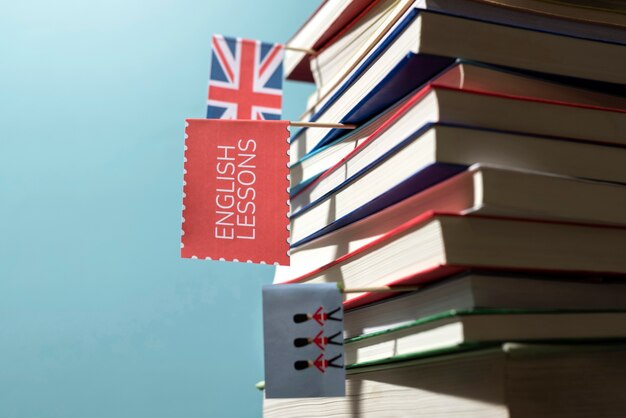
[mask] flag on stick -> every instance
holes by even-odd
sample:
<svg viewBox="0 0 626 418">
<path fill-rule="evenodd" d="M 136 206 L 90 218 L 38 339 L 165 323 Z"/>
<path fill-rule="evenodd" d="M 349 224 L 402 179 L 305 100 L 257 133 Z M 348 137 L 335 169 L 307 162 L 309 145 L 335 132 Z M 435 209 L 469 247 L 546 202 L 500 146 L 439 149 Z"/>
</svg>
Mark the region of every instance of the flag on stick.
<svg viewBox="0 0 626 418">
<path fill-rule="evenodd" d="M 181 257 L 287 265 L 289 264 L 288 197 L 288 155 L 289 121 L 222 120 L 218 119 L 188 119 L 186 131 L 183 194 L 183 211 L 181 249 Z"/>
<path fill-rule="evenodd" d="M 343 342 L 343 319 L 342 296 L 335 282 L 322 284 L 289 284 L 263 286 L 264 351 L 265 355 L 265 394 L 267 398 L 287 398 L 345 396 L 345 363 Z"/>
<path fill-rule="evenodd" d="M 212 53 L 207 108 L 207 118 L 214 119 L 278 120 L 281 118 L 283 65 L 284 46 L 278 44 L 272 44 L 246 39 L 225 37 L 220 35 L 214 35 L 212 39 Z"/>
</svg>

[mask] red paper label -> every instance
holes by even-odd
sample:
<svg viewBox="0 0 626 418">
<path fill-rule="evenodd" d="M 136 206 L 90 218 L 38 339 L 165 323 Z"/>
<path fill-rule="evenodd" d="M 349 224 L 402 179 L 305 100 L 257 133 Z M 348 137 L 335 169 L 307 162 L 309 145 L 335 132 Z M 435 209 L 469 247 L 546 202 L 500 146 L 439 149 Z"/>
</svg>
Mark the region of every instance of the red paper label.
<svg viewBox="0 0 626 418">
<path fill-rule="evenodd" d="M 186 130 L 183 199 L 183 216 L 181 250 L 181 257 L 288 265 L 289 261 L 288 200 L 288 145 L 288 121 L 264 121 L 209 119 L 190 119 Z"/>
</svg>

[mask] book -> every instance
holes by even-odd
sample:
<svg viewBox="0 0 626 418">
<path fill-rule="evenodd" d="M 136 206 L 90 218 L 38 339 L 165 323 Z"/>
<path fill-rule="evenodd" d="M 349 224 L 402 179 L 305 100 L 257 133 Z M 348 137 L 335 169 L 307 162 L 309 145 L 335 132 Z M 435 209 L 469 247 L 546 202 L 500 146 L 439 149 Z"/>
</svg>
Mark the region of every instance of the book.
<svg viewBox="0 0 626 418">
<path fill-rule="evenodd" d="M 437 280 L 472 269 L 523 271 L 539 273 L 555 273 L 589 275 L 626 275 L 626 228 L 621 227 L 483 216 L 426 212 L 389 231 L 378 238 L 325 265 L 294 279 L 290 283 L 340 282 L 347 288 L 374 287 L 384 285 L 415 285 Z M 348 309 L 391 296 L 389 293 L 351 293 L 346 295 L 344 306 Z"/>
<path fill-rule="evenodd" d="M 363 307 L 346 311 L 344 315 L 344 337 L 350 338 L 385 330 L 412 323 L 416 319 L 450 311 L 470 311 L 482 309 L 497 310 L 504 310 L 508 309 L 530 311 L 552 310 L 559 311 L 602 311 L 619 310 L 626 311 L 626 282 L 618 280 L 602 280 L 598 278 L 573 280 L 560 276 L 552 276 L 472 271 L 425 286 L 417 291 L 404 294 Z"/>
<path fill-rule="evenodd" d="M 475 163 L 491 164 L 529 170 L 618 182 L 626 182 L 626 149 L 567 141 L 558 141 L 548 138 L 440 124 L 431 124 L 419 129 L 371 163 L 360 164 L 360 160 L 349 160 L 331 176 L 317 179 L 292 198 L 291 235 L 294 246 L 374 213 L 415 193 L 432 186 L 465 170 Z"/>
<path fill-rule="evenodd" d="M 343 29 L 347 24 L 355 18 L 374 2 L 374 0 L 324 0 L 316 10 L 299 30 L 288 40 L 286 45 L 302 49 L 316 50 L 321 48 Z M 306 81 L 313 81 L 307 58 L 309 54 L 301 51 L 287 50 L 284 61 L 284 70 L 286 78 L 293 80 Z"/>
<path fill-rule="evenodd" d="M 573 1 L 563 0 L 499 0 L 494 2 L 487 0 L 480 0 L 483 4 L 490 3 L 496 6 L 503 7 L 511 11 L 521 11 L 528 14 L 523 18 L 530 24 L 536 24 L 530 18 L 531 16 L 540 18 L 552 16 L 569 22 L 574 30 L 587 30 L 586 23 L 598 24 L 597 30 L 603 30 L 603 36 L 607 36 L 609 31 L 617 37 L 614 42 L 624 36 L 623 30 L 625 26 L 623 17 L 626 12 L 626 8 L 622 0 L 577 0 Z"/>
<path fill-rule="evenodd" d="M 339 83 L 345 74 L 349 73 L 367 54 L 375 43 L 381 39 L 384 35 L 397 21 L 413 3 L 413 0 L 383 0 L 374 2 L 344 28 L 334 42 L 332 40 L 317 54 L 310 61 L 311 72 L 317 87 L 316 95 L 323 96 Z"/>
<path fill-rule="evenodd" d="M 581 3 L 534 0 L 421 0 L 413 2 L 416 6 L 425 9 L 443 12 L 448 14 L 472 17 L 498 23 L 504 23 L 527 28 L 541 30 L 586 38 L 625 43 L 626 37 L 623 29 L 625 25 L 623 20 L 624 8 L 620 2 L 614 2 L 599 8 L 599 1 L 591 1 L 586 5 Z M 347 0 L 331 2 L 325 1 L 301 27 L 287 44 L 317 50 L 322 52 L 341 39 L 345 33 L 365 19 L 368 9 L 372 8 L 372 2 Z M 288 79 L 302 81 L 314 81 L 307 63 L 315 57 L 302 53 L 287 54 L 286 74 Z M 341 10 L 348 10 L 343 14 Z"/>
<path fill-rule="evenodd" d="M 464 62 L 458 62 L 431 81 L 427 86 L 412 93 L 355 131 L 302 157 L 299 161 L 292 161 L 292 186 L 311 178 L 334 166 L 343 159 L 354 155 L 382 135 L 389 135 L 385 131 L 395 127 L 394 136 L 406 136 L 410 130 L 428 122 L 444 121 L 482 127 L 498 127 L 502 129 L 541 133 L 546 132 L 545 124 L 557 135 L 573 135 L 578 138 L 595 139 L 595 130 L 588 126 L 590 122 L 599 130 L 606 129 L 605 119 L 591 122 L 587 119 L 579 122 L 577 117 L 571 117 L 564 123 L 571 109 L 550 107 L 550 105 L 562 105 L 599 110 L 605 109 L 618 113 L 626 111 L 626 98 L 596 92 L 559 83 L 550 82 L 534 77 L 493 67 Z M 494 107 L 511 106 L 496 113 L 485 113 L 471 105 L 468 109 L 458 109 L 454 102 L 429 104 L 441 110 L 428 109 L 427 97 L 431 89 L 448 88 L 464 92 L 514 100 L 510 102 L 494 101 L 488 110 Z M 541 112 L 555 112 L 555 119 L 533 121 L 528 119 Z M 610 119 L 624 117 L 617 114 L 604 115 Z M 565 125 L 560 132 L 553 131 L 561 124 Z M 527 109 L 537 102 L 539 109 Z M 454 107 L 455 111 L 451 114 L 447 107 Z M 411 124 L 406 123 L 407 117 L 411 120 Z M 296 158 L 296 153 L 292 151 L 292 157 Z M 607 136 L 612 142 L 614 136 Z M 445 104 L 446 109 L 439 108 Z M 307 148 L 316 146 L 309 144 Z"/>
<path fill-rule="evenodd" d="M 347 364 L 375 364 L 409 358 L 431 351 L 449 349 L 470 345 L 512 341 L 523 342 L 544 341 L 566 341 L 626 339 L 626 312 L 529 312 L 508 309 L 500 310 L 476 309 L 464 311 L 450 311 L 416 319 L 412 322 L 392 328 L 347 339 L 345 343 L 345 355 Z"/>
<path fill-rule="evenodd" d="M 264 399 L 264 416 L 268 418 L 291 418 L 321 416 L 346 417 L 407 417 L 422 416 L 432 418 L 524 418 L 587 418 L 591 417 L 622 418 L 626 403 L 621 391 L 626 383 L 626 348 L 623 344 L 589 345 L 522 344 L 509 342 L 477 350 L 458 350 L 412 361 L 349 369 L 346 398 L 301 399 Z"/>
<path fill-rule="evenodd" d="M 392 3 L 378 2 L 375 7 L 369 7 L 367 13 L 357 16 L 343 32 L 339 39 L 322 50 L 310 60 L 312 73 L 316 83 L 317 89 L 307 105 L 307 114 L 311 114 L 322 102 L 360 62 L 365 59 L 382 37 L 407 9 L 411 5 L 424 10 L 435 11 L 454 16 L 467 17 L 489 22 L 565 35 L 572 35 L 581 38 L 626 44 L 626 31 L 611 25 L 588 24 L 589 20 L 585 20 L 585 24 L 575 23 L 568 19 L 560 19 L 534 14 L 530 20 L 528 14 L 513 8 L 479 1 L 439 0 L 415 1 L 405 0 Z"/>
<path fill-rule="evenodd" d="M 308 183 L 325 171 L 335 165 L 366 141 L 384 125 L 388 123 L 388 121 L 412 96 L 407 96 L 406 98 L 391 106 L 376 117 L 372 119 L 328 144 L 321 146 L 305 155 L 300 157 L 295 153 L 290 152 L 290 164 L 292 195 L 296 193 L 295 189 L 301 189 L 303 183 Z"/>
<path fill-rule="evenodd" d="M 332 230 L 337 225 L 329 224 L 327 215 L 317 219 L 304 213 L 297 223 L 292 223 L 292 233 L 306 235 L 309 231 L 299 231 L 303 228 L 320 228 L 319 237 L 291 247 L 291 265 L 277 281 L 286 281 L 307 273 L 351 252 L 371 242 L 425 211 L 440 211 L 464 214 L 478 214 L 533 219 L 572 221 L 621 225 L 626 224 L 626 188 L 622 185 L 582 180 L 568 177 L 482 165 L 475 165 L 449 179 L 406 198 L 382 210 L 355 222 Z"/>
<path fill-rule="evenodd" d="M 580 39 L 457 17 L 411 9 L 372 53 L 311 116 L 310 120 L 322 119 L 329 122 L 361 123 L 383 110 L 451 65 L 459 58 L 569 78 L 571 82 L 582 79 L 589 79 L 584 84 L 606 89 L 614 93 L 626 93 L 621 85 L 626 83 L 626 51 L 623 46 L 610 43 Z M 322 145 L 339 136 L 337 129 L 303 129 L 293 137 L 292 153 L 300 157 L 311 151 L 310 145 Z M 541 44 L 542 48 L 534 48 L 534 44 Z M 467 38 L 467 32 L 475 35 Z"/>
<path fill-rule="evenodd" d="M 356 130 L 304 128 L 294 133 L 290 142 L 290 266 L 276 270 L 275 284 L 337 283 L 344 290 L 344 357 L 348 373 L 347 398 L 265 400 L 266 417 L 328 416 L 555 417 L 623 416 L 624 404 L 620 390 L 626 380 L 626 212 L 626 23 L 626 7 L 612 0 L 381 0 L 357 5 L 349 0 L 337 0 L 336 9 L 354 6 L 351 18 L 329 16 L 323 23 L 314 16 L 305 26 L 320 41 L 310 55 L 302 54 L 298 65 L 309 63 L 308 79 L 317 85 L 300 120 L 356 124 Z"/>
</svg>

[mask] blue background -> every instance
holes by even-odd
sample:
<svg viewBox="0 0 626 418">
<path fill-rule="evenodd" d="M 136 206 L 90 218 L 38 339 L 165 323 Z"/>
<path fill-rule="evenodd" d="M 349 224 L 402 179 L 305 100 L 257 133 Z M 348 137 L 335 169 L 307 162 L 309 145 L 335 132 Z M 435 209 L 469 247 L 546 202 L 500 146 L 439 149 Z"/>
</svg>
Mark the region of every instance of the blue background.
<svg viewBox="0 0 626 418">
<path fill-rule="evenodd" d="M 204 116 L 211 33 L 221 33 L 284 43 L 319 3 L 315 0 L 246 1 L 176 0 L 42 1 L 2 2 L 0 17 L 0 417 L 82 417 L 260 417 L 262 395 L 253 386 L 263 378 L 260 285 L 270 282 L 274 267 L 179 259 L 179 251 L 184 118 Z M 290 83 L 285 86 L 285 117 L 297 118 L 312 86 Z"/>
</svg>

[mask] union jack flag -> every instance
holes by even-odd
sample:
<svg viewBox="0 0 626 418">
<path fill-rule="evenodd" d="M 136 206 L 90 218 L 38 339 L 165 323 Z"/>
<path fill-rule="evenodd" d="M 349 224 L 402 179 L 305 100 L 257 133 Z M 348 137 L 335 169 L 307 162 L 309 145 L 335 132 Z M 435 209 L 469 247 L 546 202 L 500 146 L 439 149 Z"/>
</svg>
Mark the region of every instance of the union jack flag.
<svg viewBox="0 0 626 418">
<path fill-rule="evenodd" d="M 238 38 L 230 38 L 215 34 L 212 39 L 212 54 L 207 106 L 207 119 L 242 119 L 265 120 L 279 120 L 281 116 L 282 99 L 283 55 L 283 46 L 279 44 L 269 44 L 256 41 Z"/>
</svg>

